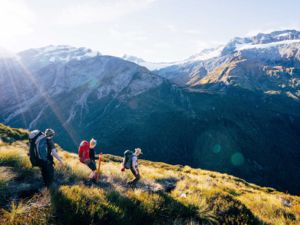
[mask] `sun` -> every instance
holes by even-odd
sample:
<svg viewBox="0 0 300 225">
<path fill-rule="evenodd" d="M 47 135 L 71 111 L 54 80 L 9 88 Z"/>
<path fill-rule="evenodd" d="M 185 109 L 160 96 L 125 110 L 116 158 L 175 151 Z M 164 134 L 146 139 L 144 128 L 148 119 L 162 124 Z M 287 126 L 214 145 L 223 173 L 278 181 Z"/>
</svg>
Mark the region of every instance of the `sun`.
<svg viewBox="0 0 300 225">
<path fill-rule="evenodd" d="M 10 40 L 20 36 L 28 34 L 33 31 L 32 27 L 34 20 L 34 15 L 24 3 L 23 1 L 9 0 L 0 0 L 0 33 L 1 31 L 0 40 L 0 46 L 5 46 Z"/>
</svg>

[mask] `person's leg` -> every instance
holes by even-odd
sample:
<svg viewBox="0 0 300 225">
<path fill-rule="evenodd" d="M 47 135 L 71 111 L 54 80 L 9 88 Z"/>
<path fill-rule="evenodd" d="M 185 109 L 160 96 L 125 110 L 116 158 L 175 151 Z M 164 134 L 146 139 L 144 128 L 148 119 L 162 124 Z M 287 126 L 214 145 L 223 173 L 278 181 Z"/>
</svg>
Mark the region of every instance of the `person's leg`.
<svg viewBox="0 0 300 225">
<path fill-rule="evenodd" d="M 52 163 L 49 163 L 48 166 L 48 183 L 49 187 L 53 184 L 54 178 L 54 167 Z"/>
<path fill-rule="evenodd" d="M 54 172 L 54 168 L 52 164 L 53 163 L 48 162 L 41 165 L 41 171 L 44 183 L 46 187 L 50 187 L 51 186 L 53 182 Z"/>
<path fill-rule="evenodd" d="M 93 160 L 89 161 L 87 165 L 88 165 L 88 166 L 92 171 L 89 176 L 90 181 L 95 182 L 96 180 L 96 165 L 95 161 L 91 161 Z"/>
<path fill-rule="evenodd" d="M 131 167 L 130 169 L 135 178 L 128 182 L 128 184 L 133 185 L 135 185 L 140 179 L 140 175 L 138 169 L 135 170 L 137 170 L 137 174 L 136 171 Z"/>
<path fill-rule="evenodd" d="M 46 170 L 46 166 L 45 165 L 41 165 L 40 167 L 41 173 L 43 180 L 43 181 L 45 185 L 45 187 L 46 185 L 47 187 L 46 182 L 47 184 L 46 175 L 47 177 L 46 172 L 47 174 Z"/>
</svg>

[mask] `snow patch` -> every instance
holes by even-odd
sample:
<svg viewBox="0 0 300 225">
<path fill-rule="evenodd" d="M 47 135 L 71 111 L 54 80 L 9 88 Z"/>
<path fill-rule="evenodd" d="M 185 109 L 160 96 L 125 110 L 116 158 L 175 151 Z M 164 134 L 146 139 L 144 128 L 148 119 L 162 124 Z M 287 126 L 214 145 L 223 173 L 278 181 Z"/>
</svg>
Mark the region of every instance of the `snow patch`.
<svg viewBox="0 0 300 225">
<path fill-rule="evenodd" d="M 295 39 L 297 40 L 287 40 L 275 42 L 264 44 L 246 44 L 238 45 L 236 46 L 236 50 L 240 51 L 250 49 L 258 49 L 269 48 L 278 46 L 283 45 L 287 45 L 295 43 L 300 43 L 300 39 Z"/>
<path fill-rule="evenodd" d="M 95 57 L 99 55 L 101 55 L 98 51 L 94 51 L 90 49 L 82 47 L 80 48 L 64 45 L 60 45 L 54 46 L 50 45 L 42 48 L 36 49 L 38 51 L 32 56 L 42 61 L 57 62 L 68 62 L 72 60 L 80 60 L 88 58 Z"/>
<path fill-rule="evenodd" d="M 152 71 L 176 65 L 179 65 L 188 63 L 192 63 L 198 61 L 203 61 L 211 59 L 220 56 L 224 46 L 222 45 L 216 48 L 206 49 L 202 50 L 201 52 L 190 57 L 184 60 L 172 62 L 156 62 L 158 63 L 144 61 L 144 60 L 133 56 L 125 55 L 123 57 L 125 60 L 133 62 L 141 66 L 143 66 Z"/>
<path fill-rule="evenodd" d="M 276 36 L 277 37 L 287 37 L 291 35 L 291 32 L 286 32 L 288 33 L 283 33 Z"/>
<path fill-rule="evenodd" d="M 209 49 L 205 49 L 198 54 L 192 56 L 186 60 L 184 61 L 202 61 L 217 57 L 219 57 L 220 56 L 222 51 L 224 47 L 223 45 L 216 48 Z"/>
</svg>

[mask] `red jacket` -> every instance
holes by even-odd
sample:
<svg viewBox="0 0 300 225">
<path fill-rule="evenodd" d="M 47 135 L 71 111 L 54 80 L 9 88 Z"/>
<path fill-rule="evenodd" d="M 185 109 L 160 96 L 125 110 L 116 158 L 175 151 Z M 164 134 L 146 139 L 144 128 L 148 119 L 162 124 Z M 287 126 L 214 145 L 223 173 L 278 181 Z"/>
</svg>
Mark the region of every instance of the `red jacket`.
<svg viewBox="0 0 300 225">
<path fill-rule="evenodd" d="M 86 160 L 90 159 L 90 155 L 89 142 L 85 140 L 83 140 L 80 144 L 78 151 L 79 158 L 80 162 L 84 163 Z"/>
</svg>

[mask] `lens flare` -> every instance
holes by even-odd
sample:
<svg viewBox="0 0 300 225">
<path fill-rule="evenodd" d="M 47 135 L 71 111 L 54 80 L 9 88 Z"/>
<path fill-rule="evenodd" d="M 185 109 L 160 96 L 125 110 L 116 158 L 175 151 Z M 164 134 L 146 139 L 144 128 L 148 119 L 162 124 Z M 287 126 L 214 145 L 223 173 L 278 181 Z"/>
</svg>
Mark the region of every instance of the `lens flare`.
<svg viewBox="0 0 300 225">
<path fill-rule="evenodd" d="M 235 166 L 241 166 L 243 165 L 245 160 L 243 154 L 239 152 L 234 153 L 231 157 L 231 163 Z"/>
<path fill-rule="evenodd" d="M 212 149 L 213 153 L 217 154 L 221 152 L 222 149 L 220 144 L 215 144 Z"/>
<path fill-rule="evenodd" d="M 20 86 L 20 80 L 29 80 L 31 85 L 33 85 L 33 87 L 47 104 L 52 112 L 68 134 L 74 144 L 76 145 L 79 139 L 77 134 L 70 124 L 66 123 L 66 120 L 63 115 L 62 111 L 63 110 L 59 108 L 57 103 L 50 98 L 47 93 L 44 92 L 35 77 L 29 69 L 25 67 L 23 63 L 16 57 L 14 57 L 14 61 L 16 61 L 18 65 L 13 65 L 12 63 L 8 63 L 5 59 L 5 66 L 8 72 L 7 76 L 12 87 L 15 95 L 18 100 L 17 105 L 22 109 L 22 103 L 26 103 L 26 100 L 23 94 L 18 90 L 18 86 Z M 21 115 L 24 125 L 28 125 L 26 118 L 23 114 L 23 112 L 21 109 L 13 116 Z M 18 79 L 12 74 L 17 74 L 19 72 L 20 76 L 23 76 L 24 79 Z M 17 72 L 17 68 L 21 68 L 21 71 L 18 71 Z"/>
</svg>

